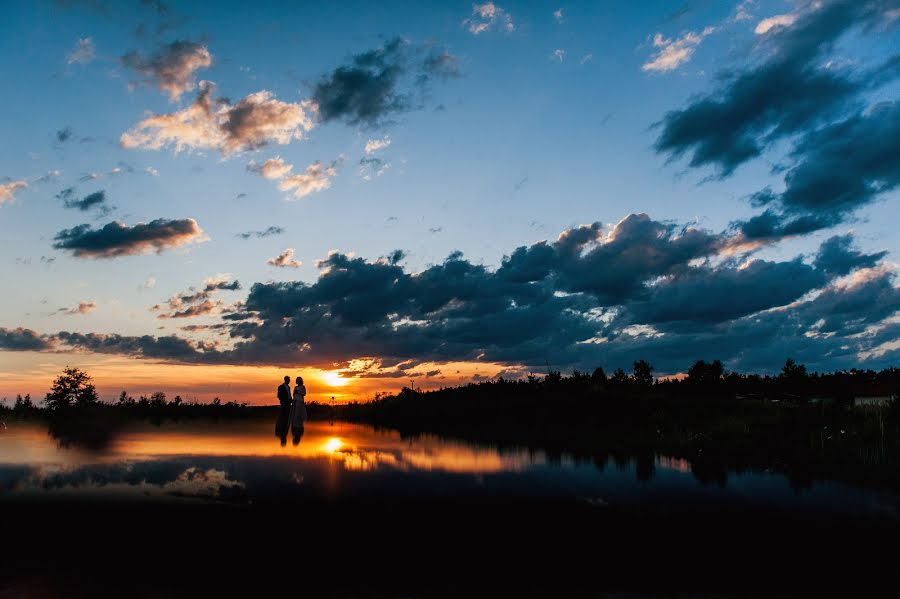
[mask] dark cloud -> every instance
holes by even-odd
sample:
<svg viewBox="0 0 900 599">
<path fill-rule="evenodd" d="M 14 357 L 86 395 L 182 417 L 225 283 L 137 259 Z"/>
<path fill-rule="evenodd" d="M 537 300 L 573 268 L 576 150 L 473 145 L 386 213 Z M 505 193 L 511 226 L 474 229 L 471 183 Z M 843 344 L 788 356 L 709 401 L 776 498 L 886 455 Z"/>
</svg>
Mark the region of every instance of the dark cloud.
<svg viewBox="0 0 900 599">
<path fill-rule="evenodd" d="M 250 231 L 236 234 L 236 236 L 242 239 L 248 239 L 252 237 L 263 238 L 282 234 L 285 232 L 284 228 L 277 226 L 268 226 L 265 230 L 257 231 Z"/>
<path fill-rule="evenodd" d="M 58 143 L 64 143 L 69 140 L 73 136 L 73 132 L 70 127 L 66 127 L 56 132 L 56 138 Z"/>
<path fill-rule="evenodd" d="M 182 94 L 195 88 L 196 84 L 194 71 L 212 66 L 212 56 L 205 46 L 185 40 L 177 40 L 159 48 L 154 54 L 146 57 L 138 52 L 130 52 L 121 57 L 121 61 L 124 66 L 150 78 L 161 90 L 167 93 L 172 101 L 177 101 Z"/>
<path fill-rule="evenodd" d="M 116 334 L 111 335 L 92 333 L 84 334 L 64 331 L 57 334 L 55 338 L 61 343 L 70 348 L 106 354 L 121 354 L 155 359 L 195 361 L 202 357 L 202 351 L 194 344 L 186 340 L 173 335 L 157 337 L 147 335 L 141 336 L 124 336 Z"/>
<path fill-rule="evenodd" d="M 210 326 L 227 337 L 219 344 L 187 341 L 178 337 L 126 337 L 114 335 L 63 333 L 48 338 L 63 348 L 123 354 L 190 363 L 305 365 L 331 368 L 357 358 L 373 364 L 357 372 L 364 377 L 438 376 L 436 372 L 413 372 L 418 365 L 463 361 L 504 364 L 509 369 L 545 368 L 577 369 L 628 367 L 637 358 L 649 359 L 661 374 L 682 371 L 697 357 L 721 359 L 728 367 L 772 371 L 789 355 L 813 368 L 838 368 L 863 365 L 878 367 L 894 356 L 890 345 L 900 294 L 892 268 L 880 262 L 885 253 L 865 254 L 855 249 L 849 235 L 827 239 L 813 259 L 737 261 L 729 255 L 731 236 L 654 221 L 646 215 L 631 215 L 610 228 L 595 224 L 566 229 L 554 242 L 540 242 L 518 248 L 495 269 L 471 262 L 455 251 L 442 262 L 416 272 L 406 271 L 399 251 L 373 261 L 337 252 L 318 262 L 318 280 L 254 283 L 244 302 L 225 307 L 210 294 L 239 288 L 238 282 L 215 278 L 170 300 L 168 318 L 217 313 L 220 320 Z"/>
<path fill-rule="evenodd" d="M 458 58 L 441 48 L 431 47 L 426 49 L 425 59 L 416 59 L 415 54 L 423 52 L 422 48 L 416 48 L 399 38 L 394 38 L 378 48 L 353 56 L 349 64 L 340 66 L 321 78 L 313 89 L 312 99 L 318 105 L 319 117 L 322 121 L 340 120 L 353 125 L 378 126 L 391 116 L 417 107 L 416 95 L 423 92 L 423 87 L 433 78 L 447 79 L 459 75 Z"/>
<path fill-rule="evenodd" d="M 888 102 L 876 106 L 867 112 L 810 132 L 799 140 L 792 153 L 795 163 L 785 174 L 785 190 L 779 194 L 768 192 L 756 196 L 758 203 L 779 205 L 787 214 L 818 214 L 837 219 L 885 193 L 895 189 L 900 182 L 900 102 Z"/>
<path fill-rule="evenodd" d="M 0 350 L 15 351 L 33 351 L 46 350 L 51 348 L 52 344 L 46 339 L 32 330 L 19 327 L 14 329 L 0 327 Z"/>
<path fill-rule="evenodd" d="M 57 198 L 62 199 L 66 208 L 73 209 L 77 209 L 81 211 L 87 211 L 96 208 L 109 210 L 109 208 L 106 202 L 106 196 L 103 190 L 91 193 L 80 199 L 74 198 L 74 189 L 70 187 L 65 189 L 57 194 Z"/>
<path fill-rule="evenodd" d="M 872 254 L 865 254 L 853 248 L 853 238 L 851 234 L 831 237 L 821 244 L 815 260 L 815 267 L 830 275 L 843 276 L 857 269 L 873 267 L 887 255 L 886 251 L 879 252 Z"/>
<path fill-rule="evenodd" d="M 827 279 L 824 273 L 796 259 L 780 263 L 756 260 L 739 267 L 724 266 L 691 268 L 676 276 L 660 282 L 652 287 L 646 300 L 636 302 L 628 308 L 636 323 L 647 324 L 675 321 L 691 321 L 708 323 L 723 322 L 774 307 L 786 305 L 825 283 Z"/>
<path fill-rule="evenodd" d="M 147 223 L 141 223 L 131 226 L 118 222 L 111 222 L 98 229 L 92 229 L 87 223 L 61 231 L 54 238 L 53 248 L 71 251 L 75 257 L 90 258 L 109 258 L 147 253 L 151 251 L 160 252 L 205 239 L 203 232 L 194 219 L 157 219 Z"/>
<path fill-rule="evenodd" d="M 841 36 L 851 28 L 884 18 L 881 0 L 836 0 L 824 3 L 817 9 L 806 8 L 792 26 L 774 29 L 763 36 L 763 48 L 769 51 L 768 59 L 743 71 L 722 74 L 723 83 L 714 93 L 694 99 L 686 108 L 667 113 L 661 123 L 662 129 L 656 143 L 656 150 L 673 158 L 688 154 L 690 167 L 715 166 L 724 177 L 745 161 L 759 156 L 766 147 L 779 140 L 808 130 L 847 106 L 858 91 L 866 87 L 866 81 L 843 69 L 823 67 L 824 58 Z"/>
</svg>

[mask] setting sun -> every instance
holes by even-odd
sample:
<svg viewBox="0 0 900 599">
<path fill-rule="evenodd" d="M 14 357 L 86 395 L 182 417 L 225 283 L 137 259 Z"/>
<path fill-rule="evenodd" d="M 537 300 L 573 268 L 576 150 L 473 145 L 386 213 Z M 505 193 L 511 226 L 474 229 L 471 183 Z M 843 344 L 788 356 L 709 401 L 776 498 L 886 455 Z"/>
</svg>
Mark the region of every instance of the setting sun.
<svg viewBox="0 0 900 599">
<path fill-rule="evenodd" d="M 341 377 L 340 373 L 336 371 L 328 371 L 323 374 L 323 379 L 325 383 L 332 387 L 342 387 L 348 384 L 349 380 L 345 378 Z"/>
</svg>

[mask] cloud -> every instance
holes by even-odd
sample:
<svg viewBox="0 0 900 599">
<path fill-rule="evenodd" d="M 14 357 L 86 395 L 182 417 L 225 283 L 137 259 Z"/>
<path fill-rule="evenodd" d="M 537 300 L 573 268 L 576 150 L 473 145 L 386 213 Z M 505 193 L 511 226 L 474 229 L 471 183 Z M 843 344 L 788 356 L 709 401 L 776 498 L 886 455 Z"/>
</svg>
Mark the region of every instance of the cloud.
<svg viewBox="0 0 900 599">
<path fill-rule="evenodd" d="M 641 67 L 643 71 L 667 72 L 677 68 L 691 59 L 697 46 L 701 43 L 703 39 L 715 31 L 715 27 L 706 27 L 701 33 L 689 32 L 674 40 L 663 37 L 661 33 L 656 33 L 653 39 L 653 45 L 657 50 L 656 54 Z"/>
<path fill-rule="evenodd" d="M 856 270 L 866 268 L 872 268 L 887 255 L 886 251 L 879 252 L 872 254 L 864 254 L 852 247 L 854 237 L 850 234 L 839 236 L 832 236 L 821 244 L 815 260 L 815 267 L 831 275 L 840 276 L 846 275 Z"/>
<path fill-rule="evenodd" d="M 263 238 L 282 234 L 285 232 L 284 228 L 277 226 L 268 226 L 265 230 L 257 231 L 250 231 L 236 234 L 236 236 L 242 239 L 248 239 L 252 237 Z"/>
<path fill-rule="evenodd" d="M 67 315 L 83 315 L 88 314 L 93 311 L 97 308 L 97 303 L 93 301 L 87 302 L 82 300 L 79 305 L 73 308 L 67 310 L 63 309 Z"/>
<path fill-rule="evenodd" d="M 316 161 L 307 167 L 304 173 L 287 175 L 280 180 L 279 189 L 283 191 L 288 191 L 292 193 L 295 198 L 301 198 L 311 193 L 324 190 L 330 187 L 332 178 L 337 174 L 336 166 L 336 162 L 326 165 L 320 161 Z"/>
<path fill-rule="evenodd" d="M 149 253 L 154 250 L 158 253 L 192 243 L 203 241 L 207 238 L 195 220 L 190 219 L 157 219 L 147 223 L 141 223 L 131 226 L 118 222 L 111 222 L 96 230 L 85 224 L 60 231 L 54 238 L 53 248 L 71 251 L 73 256 L 83 258 L 108 258 Z"/>
<path fill-rule="evenodd" d="M 350 64 L 337 68 L 318 82 L 314 88 L 312 98 L 318 108 L 319 117 L 324 121 L 343 120 L 351 124 L 378 125 L 387 115 L 408 110 L 411 100 L 408 95 L 398 91 L 399 82 L 406 69 L 405 43 L 399 38 L 394 38 L 382 47 L 354 56 Z"/>
<path fill-rule="evenodd" d="M 106 200 L 105 192 L 102 190 L 92 193 L 80 199 L 74 198 L 74 188 L 70 187 L 61 191 L 56 197 L 63 200 L 65 208 L 83 211 L 87 211 L 94 208 L 98 208 L 105 212 L 109 210 Z"/>
<path fill-rule="evenodd" d="M 433 76 L 443 80 L 459 77 L 461 74 L 459 63 L 459 58 L 444 49 L 439 47 L 430 49 L 422 63 L 422 72 L 419 77 L 420 83 L 424 83 L 425 79 Z"/>
<path fill-rule="evenodd" d="M 138 286 L 138 290 L 149 289 L 154 288 L 157 282 L 157 278 L 150 276 L 152 277 L 148 277 L 144 283 Z"/>
<path fill-rule="evenodd" d="M 294 248 L 287 248 L 277 256 L 269 259 L 265 262 L 270 265 L 281 268 L 299 268 L 303 263 L 294 259 Z"/>
<path fill-rule="evenodd" d="M 781 27 L 788 27 L 794 24 L 800 15 L 797 13 L 788 13 L 773 16 L 762 20 L 758 23 L 754 30 L 757 35 L 762 35 L 767 33 L 774 29 Z"/>
<path fill-rule="evenodd" d="M 146 57 L 137 52 L 131 52 L 121 57 L 121 61 L 124 66 L 150 78 L 160 89 L 168 94 L 171 101 L 178 101 L 183 93 L 193 90 L 196 86 L 194 74 L 199 69 L 209 68 L 212 64 L 212 56 L 205 46 L 188 41 L 178 40 L 163 46 L 150 56 Z"/>
<path fill-rule="evenodd" d="M 87 64 L 93 61 L 95 57 L 95 49 L 93 41 L 91 37 L 86 37 L 78 40 L 72 50 L 67 55 L 67 63 Z"/>
<path fill-rule="evenodd" d="M 52 347 L 52 343 L 32 330 L 19 327 L 14 329 L 0 327 L 0 350 L 11 351 L 36 351 L 47 350 Z"/>
<path fill-rule="evenodd" d="M 553 16 L 557 23 L 562 23 L 564 20 L 564 13 L 562 8 L 560 8 L 553 12 Z"/>
<path fill-rule="evenodd" d="M 391 145 L 392 142 L 390 136 L 386 136 L 380 139 L 370 139 L 365 143 L 364 151 L 367 156 L 383 149 Z"/>
<path fill-rule="evenodd" d="M 391 116 L 420 107 L 433 77 L 444 80 L 459 76 L 458 58 L 442 47 L 433 45 L 415 46 L 398 37 L 390 40 L 380 47 L 353 56 L 348 64 L 340 66 L 319 79 L 313 88 L 312 101 L 318 109 L 318 118 L 324 122 L 339 120 L 351 125 L 374 127 L 384 124 Z"/>
<path fill-rule="evenodd" d="M 166 303 L 168 311 L 164 311 L 164 307 L 158 303 L 149 309 L 154 312 L 160 312 L 157 317 L 161 319 L 190 318 L 204 315 L 220 313 L 224 305 L 222 300 L 213 298 L 219 291 L 236 291 L 242 289 L 238 280 L 231 281 L 229 275 L 224 274 L 205 279 L 202 286 L 198 289 L 193 287 L 170 298 Z"/>
<path fill-rule="evenodd" d="M 94 351 L 189 363 L 304 365 L 333 368 L 353 360 L 372 361 L 384 366 L 431 364 L 466 361 L 504 365 L 509 370 L 551 365 L 555 368 L 627 367 L 638 357 L 650 360 L 660 372 L 678 372 L 699 356 L 722 359 L 728 368 L 773 371 L 790 355 L 814 369 L 887 365 L 895 357 L 883 344 L 897 336 L 896 316 L 900 298 L 893 265 L 882 263 L 883 253 L 865 254 L 855 249 L 849 236 L 827 239 L 812 260 L 799 256 L 782 261 L 732 259 L 726 252 L 733 232 L 715 233 L 653 220 L 648 215 L 630 215 L 609 228 L 598 223 L 565 229 L 554 241 L 541 241 L 514 249 L 496 269 L 471 262 L 455 251 L 440 263 L 413 272 L 404 265 L 402 250 L 371 260 L 334 251 L 318 263 L 318 280 L 254 283 L 244 301 L 225 308 L 209 295 L 238 285 L 222 276 L 207 280 L 202 288 L 176 295 L 178 316 L 219 314 L 220 322 L 209 326 L 227 335 L 219 344 L 195 343 L 173 336 L 157 338 L 63 332 L 36 339 L 63 351 Z M 283 263 L 294 259 L 285 251 Z"/>
<path fill-rule="evenodd" d="M 564 59 L 565 55 L 565 50 L 561 49 L 556 49 L 553 53 L 553 58 L 559 62 L 562 63 Z"/>
<path fill-rule="evenodd" d="M 72 129 L 70 127 L 66 127 L 56 132 L 56 138 L 59 143 L 64 143 L 70 139 L 71 139 L 74 134 Z"/>
<path fill-rule="evenodd" d="M 308 101 L 288 103 L 277 100 L 269 91 L 261 91 L 247 96 L 232 106 L 227 100 L 211 98 L 215 87 L 211 82 L 201 81 L 196 99 L 190 106 L 173 113 L 149 116 L 119 138 L 125 149 L 142 148 L 157 150 L 170 146 L 177 152 L 196 149 L 215 149 L 226 157 L 236 152 L 261 148 L 271 143 L 285 145 L 294 140 L 302 139 L 303 135 L 313 127 L 314 106 Z"/>
<path fill-rule="evenodd" d="M 655 144 L 656 151 L 673 159 L 689 154 L 691 167 L 714 166 L 721 176 L 728 176 L 741 164 L 760 155 L 767 148 L 779 140 L 805 132 L 845 109 L 855 95 L 865 87 L 865 82 L 848 70 L 823 67 L 824 60 L 838 39 L 851 28 L 866 25 L 878 17 L 876 0 L 858 1 L 836 1 L 822 4 L 819 9 L 803 13 L 791 27 L 772 30 L 762 38 L 763 48 L 768 50 L 767 59 L 742 71 L 722 73 L 718 80 L 723 81 L 714 92 L 694 99 L 684 109 L 667 112 L 660 124 L 661 130 Z"/>
<path fill-rule="evenodd" d="M 247 165 L 247 169 L 252 172 L 259 174 L 265 178 L 270 180 L 283 178 L 291 172 L 293 168 L 293 164 L 286 164 L 281 157 L 270 158 L 266 160 L 261 164 L 257 164 L 256 162 L 252 162 Z"/>
<path fill-rule="evenodd" d="M 793 163 L 784 175 L 785 188 L 781 193 L 763 192 L 755 196 L 755 202 L 764 205 L 777 205 L 789 214 L 816 215 L 835 224 L 849 213 L 897 187 L 900 182 L 900 102 L 887 102 L 878 105 L 869 111 L 809 132 L 800 138 L 791 152 Z"/>
<path fill-rule="evenodd" d="M 17 181 L 9 181 L 4 183 L 0 183 L 0 205 L 9 202 L 13 200 L 17 192 L 28 187 L 27 183 L 21 179 Z"/>
<path fill-rule="evenodd" d="M 492 29 L 497 28 L 509 34 L 516 30 L 511 15 L 502 8 L 490 1 L 483 4 L 473 4 L 472 12 L 472 16 L 464 21 L 463 24 L 472 35 L 478 35 Z"/>
</svg>

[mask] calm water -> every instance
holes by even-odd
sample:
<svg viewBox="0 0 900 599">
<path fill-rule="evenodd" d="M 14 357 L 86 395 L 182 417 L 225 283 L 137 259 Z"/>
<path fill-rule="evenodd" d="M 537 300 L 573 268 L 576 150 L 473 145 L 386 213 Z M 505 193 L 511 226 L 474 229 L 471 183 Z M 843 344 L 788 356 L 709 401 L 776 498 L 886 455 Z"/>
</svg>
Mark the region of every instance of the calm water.
<svg viewBox="0 0 900 599">
<path fill-rule="evenodd" d="M 858 489 L 834 483 L 817 483 L 798 492 L 783 476 L 767 473 L 729 473 L 725 483 L 704 483 L 693 474 L 689 461 L 660 456 L 642 461 L 623 459 L 581 463 L 567 456 L 550 460 L 545 453 L 492 448 L 432 437 L 402 439 L 398 433 L 355 424 L 311 422 L 296 446 L 290 437 L 284 447 L 274 435 L 274 422 L 252 421 L 226 424 L 167 423 L 161 426 L 145 425 L 121 434 L 104 453 L 62 447 L 37 423 L 13 423 L 0 434 L 0 500 L 57 498 L 249 503 L 264 497 L 291 501 L 399 496 L 426 499 L 456 495 L 472 499 L 501 499 L 514 502 L 559 501 L 604 508 L 619 507 L 658 511 L 723 506 L 823 515 L 827 517 L 857 517 L 896 520 L 900 499 L 895 493 Z"/>
</svg>

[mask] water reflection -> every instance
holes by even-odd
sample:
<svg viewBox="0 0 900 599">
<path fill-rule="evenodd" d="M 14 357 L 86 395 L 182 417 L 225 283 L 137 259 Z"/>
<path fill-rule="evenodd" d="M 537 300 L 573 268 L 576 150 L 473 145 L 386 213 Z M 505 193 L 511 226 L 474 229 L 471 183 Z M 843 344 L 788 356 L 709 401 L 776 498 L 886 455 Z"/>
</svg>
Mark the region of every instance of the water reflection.
<svg viewBox="0 0 900 599">
<path fill-rule="evenodd" d="M 57 444 L 38 423 L 14 423 L 0 434 L 0 499 L 26 498 L 107 497 L 162 501 L 208 501 L 247 503 L 266 498 L 301 502 L 304 498 L 401 496 L 442 498 L 455 494 L 477 498 L 500 497 L 513 501 L 566 500 L 600 509 L 624 505 L 644 509 L 668 509 L 678 505 L 699 509 L 722 504 L 865 513 L 896 514 L 899 501 L 893 493 L 860 490 L 829 483 L 810 484 L 801 494 L 783 476 L 764 473 L 711 472 L 684 459 L 650 454 L 631 456 L 613 453 L 579 461 L 570 455 L 484 446 L 427 436 L 405 439 L 395 431 L 379 430 L 360 424 L 310 422 L 291 444 L 272 437 L 271 420 L 233 423 L 166 423 L 160 426 L 145 425 L 123 430 L 102 454 Z"/>
</svg>

